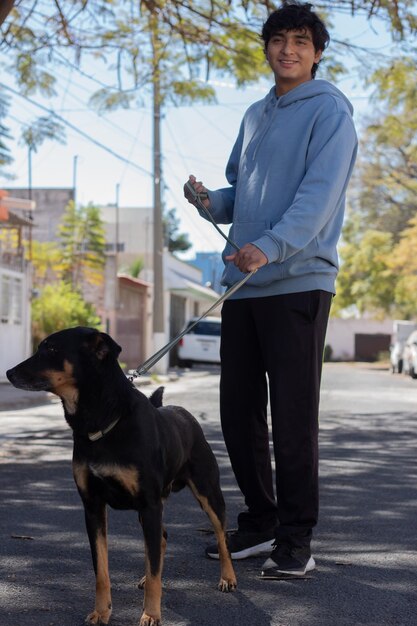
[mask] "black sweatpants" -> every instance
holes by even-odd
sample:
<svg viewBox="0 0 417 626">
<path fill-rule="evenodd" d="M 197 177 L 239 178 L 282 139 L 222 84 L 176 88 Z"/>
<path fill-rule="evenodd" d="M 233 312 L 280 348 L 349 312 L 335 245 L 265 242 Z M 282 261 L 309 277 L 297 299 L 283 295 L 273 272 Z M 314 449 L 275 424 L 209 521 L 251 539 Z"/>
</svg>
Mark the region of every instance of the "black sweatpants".
<svg viewBox="0 0 417 626">
<path fill-rule="evenodd" d="M 241 530 L 265 530 L 278 525 L 277 535 L 298 534 L 310 535 L 318 520 L 318 413 L 323 351 L 332 293 L 317 290 L 269 297 L 225 301 L 222 312 L 220 406 L 223 435 L 236 479 L 245 499 L 248 510 L 239 514 L 238 525 Z M 276 498 L 274 492 L 267 419 L 268 383 L 270 400 L 273 446 L 276 470 Z"/>
</svg>

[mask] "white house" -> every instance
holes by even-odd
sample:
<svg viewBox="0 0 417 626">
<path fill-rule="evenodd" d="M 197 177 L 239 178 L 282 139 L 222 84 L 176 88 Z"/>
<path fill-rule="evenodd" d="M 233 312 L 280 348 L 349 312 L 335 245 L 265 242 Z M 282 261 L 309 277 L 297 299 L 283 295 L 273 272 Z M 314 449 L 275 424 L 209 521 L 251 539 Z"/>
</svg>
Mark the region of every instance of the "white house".
<svg viewBox="0 0 417 626">
<path fill-rule="evenodd" d="M 32 201 L 22 200 L 8 196 L 4 192 L 0 194 L 0 231 L 3 235 L 0 239 L 0 380 L 6 380 L 5 372 L 12 366 L 28 357 L 31 352 L 31 318 L 30 314 L 31 286 L 30 266 L 24 258 L 22 243 L 22 229 L 32 229 L 33 224 L 32 220 L 25 216 L 16 214 L 14 210 L 32 211 L 36 206 Z M 15 237 L 8 236 L 13 232 Z"/>
</svg>

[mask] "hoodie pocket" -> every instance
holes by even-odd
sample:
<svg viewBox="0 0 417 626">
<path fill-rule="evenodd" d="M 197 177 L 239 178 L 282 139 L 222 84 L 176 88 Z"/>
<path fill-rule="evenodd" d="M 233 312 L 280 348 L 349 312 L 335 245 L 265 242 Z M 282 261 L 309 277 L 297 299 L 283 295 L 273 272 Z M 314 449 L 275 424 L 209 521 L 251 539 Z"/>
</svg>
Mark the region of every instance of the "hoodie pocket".
<svg viewBox="0 0 417 626">
<path fill-rule="evenodd" d="M 267 230 L 271 227 L 269 222 L 263 221 L 255 222 L 240 222 L 233 225 L 230 231 L 230 238 L 240 247 L 257 239 Z M 282 271 L 281 264 L 275 262 L 261 267 L 249 280 L 248 284 L 255 286 L 264 286 L 282 278 Z M 225 260 L 225 256 L 232 254 L 235 250 L 228 243 L 223 253 L 223 259 L 225 263 L 225 270 L 223 275 L 222 284 L 230 286 L 242 279 L 244 275 L 232 262 Z"/>
</svg>

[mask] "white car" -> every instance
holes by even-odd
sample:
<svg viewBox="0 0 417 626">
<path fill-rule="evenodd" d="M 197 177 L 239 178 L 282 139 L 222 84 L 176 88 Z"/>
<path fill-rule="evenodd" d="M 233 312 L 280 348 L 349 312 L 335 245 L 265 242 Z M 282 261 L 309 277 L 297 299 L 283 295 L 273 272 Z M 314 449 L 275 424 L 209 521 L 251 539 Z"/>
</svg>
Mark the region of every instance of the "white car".
<svg viewBox="0 0 417 626">
<path fill-rule="evenodd" d="M 178 345 L 178 364 L 181 366 L 191 366 L 193 362 L 199 362 L 220 363 L 220 347 L 221 319 L 217 317 L 206 317 L 195 325 L 194 328 L 181 339 Z M 199 318 L 191 318 L 185 327 L 190 326 Z"/>
</svg>

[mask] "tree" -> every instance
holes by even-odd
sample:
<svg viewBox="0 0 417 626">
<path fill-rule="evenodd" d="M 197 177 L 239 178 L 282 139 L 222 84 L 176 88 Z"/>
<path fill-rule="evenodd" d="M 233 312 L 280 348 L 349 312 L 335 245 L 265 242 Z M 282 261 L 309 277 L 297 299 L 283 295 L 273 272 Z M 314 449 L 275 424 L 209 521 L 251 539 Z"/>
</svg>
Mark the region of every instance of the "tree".
<svg viewBox="0 0 417 626">
<path fill-rule="evenodd" d="M 417 134 L 416 89 L 417 72 L 411 58 L 397 59 L 387 67 L 381 68 L 370 79 L 376 86 L 374 98 L 378 107 L 373 119 L 369 120 L 362 142 L 360 153 L 361 157 L 356 167 L 357 177 L 361 191 L 355 208 L 372 227 L 393 233 L 395 243 L 417 209 Z"/>
<path fill-rule="evenodd" d="M 33 286 L 35 290 L 42 290 L 46 285 L 54 283 L 61 280 L 63 274 L 62 251 L 57 242 L 40 242 L 33 238 L 31 245 L 31 254 L 32 276 Z M 29 243 L 25 241 L 26 253 L 26 257 L 29 258 Z"/>
<path fill-rule="evenodd" d="M 415 253 L 417 246 L 417 214 L 409 222 L 408 226 L 403 230 L 399 241 L 396 245 L 387 261 L 388 266 L 395 278 L 394 285 L 394 297 L 396 309 L 403 319 L 415 319 L 417 315 L 417 259 Z"/>
<path fill-rule="evenodd" d="M 94 104 L 107 109 L 128 105 L 142 97 L 144 87 L 149 86 L 155 79 L 154 53 L 156 49 L 162 100 L 178 102 L 211 99 L 215 91 L 204 82 L 211 71 L 234 76 L 238 85 L 257 81 L 267 70 L 258 34 L 267 14 L 275 5 L 268 0 L 151 0 L 74 0 L 70 3 L 58 0 L 52 3 L 45 0 L 17 0 L 14 9 L 2 28 L 3 38 L 3 49 L 8 51 L 9 63 L 25 94 L 30 94 L 39 89 L 44 95 L 53 96 L 55 80 L 53 68 L 62 65 L 72 65 L 82 70 L 85 58 L 93 57 L 110 68 L 113 79 L 106 85 L 95 79 L 99 88 L 93 98 Z M 366 15 L 370 19 L 379 19 L 388 22 L 395 39 L 406 41 L 417 32 L 413 3 L 408 0 L 327 0 L 315 4 L 316 8 L 330 16 L 335 12 Z M 336 40 L 343 48 L 358 51 L 350 42 Z"/>
<path fill-rule="evenodd" d="M 104 250 L 105 243 L 104 232 L 98 208 L 90 205 L 76 209 L 74 202 L 70 202 L 63 217 L 59 232 L 60 238 L 59 242 L 40 242 L 32 239 L 31 253 L 33 288 L 37 295 L 32 301 L 32 335 L 35 342 L 39 342 L 50 333 L 67 327 L 79 325 L 99 327 L 100 321 L 93 305 L 84 300 L 82 293 L 87 284 L 92 285 L 100 284 L 103 279 L 103 269 L 105 261 Z M 28 242 L 24 242 L 28 252 Z"/>
<path fill-rule="evenodd" d="M 0 25 L 2 24 L 7 17 L 13 7 L 14 3 L 14 0 L 3 0 L 0 7 Z"/>
<path fill-rule="evenodd" d="M 7 117 L 9 105 L 9 98 L 0 90 L 0 174 L 7 177 L 7 173 L 3 167 L 10 165 L 13 160 L 10 150 L 6 142 L 11 140 L 9 129 L 4 125 L 3 120 Z"/>
<path fill-rule="evenodd" d="M 174 253 L 177 252 L 184 252 L 188 250 L 192 247 L 192 243 L 189 241 L 188 234 L 184 233 L 178 233 L 179 229 L 180 221 L 176 214 L 176 209 L 172 208 L 166 212 L 163 220 L 164 232 L 164 238 L 169 251 Z"/>
<path fill-rule="evenodd" d="M 337 279 L 336 290 L 337 296 L 334 303 L 333 314 L 339 313 L 343 310 L 354 306 L 355 310 L 361 314 L 371 312 L 381 316 L 392 313 L 394 307 L 395 275 L 389 264 L 389 260 L 392 249 L 392 234 L 374 230 L 366 230 L 358 241 L 353 237 L 343 244 L 340 251 L 342 260 L 340 271 Z"/>
<path fill-rule="evenodd" d="M 338 309 L 357 303 L 359 310 L 377 311 L 407 317 L 417 315 L 416 279 L 417 269 L 413 264 L 413 247 L 416 243 L 415 216 L 417 212 L 417 137 L 416 88 L 417 72 L 412 58 L 400 57 L 379 70 L 369 79 L 376 84 L 375 101 L 377 106 L 373 119 L 369 120 L 359 153 L 361 157 L 358 162 L 352 187 L 359 190 L 353 198 L 343 234 L 345 245 L 341 247 L 342 266 L 338 284 Z M 370 249 L 373 244 L 376 248 L 373 254 Z"/>
<path fill-rule="evenodd" d="M 91 204 L 77 208 L 74 202 L 70 202 L 67 207 L 59 229 L 60 246 L 62 253 L 63 277 L 75 290 L 81 290 L 84 284 L 99 285 L 103 280 L 103 270 L 105 263 L 105 234 L 100 215 L 100 209 Z"/>
</svg>

